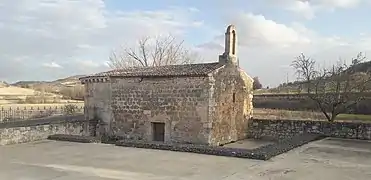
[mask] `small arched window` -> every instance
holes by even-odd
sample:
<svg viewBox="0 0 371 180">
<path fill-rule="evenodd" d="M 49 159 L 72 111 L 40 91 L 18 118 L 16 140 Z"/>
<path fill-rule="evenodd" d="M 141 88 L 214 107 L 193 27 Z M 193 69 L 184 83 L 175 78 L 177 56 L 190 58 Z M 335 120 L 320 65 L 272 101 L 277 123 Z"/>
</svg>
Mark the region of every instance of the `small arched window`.
<svg viewBox="0 0 371 180">
<path fill-rule="evenodd" d="M 232 55 L 235 55 L 236 51 L 236 33 L 234 29 L 232 32 Z"/>
</svg>

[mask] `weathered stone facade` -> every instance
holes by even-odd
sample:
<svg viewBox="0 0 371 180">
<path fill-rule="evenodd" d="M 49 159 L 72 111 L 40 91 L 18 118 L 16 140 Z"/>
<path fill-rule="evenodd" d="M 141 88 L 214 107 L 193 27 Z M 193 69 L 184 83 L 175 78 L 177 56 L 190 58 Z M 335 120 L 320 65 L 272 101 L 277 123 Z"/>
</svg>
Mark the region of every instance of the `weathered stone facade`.
<svg viewBox="0 0 371 180">
<path fill-rule="evenodd" d="M 245 138 L 246 134 L 247 122 L 252 113 L 252 85 L 253 81 L 244 71 L 239 68 L 236 55 L 236 34 L 234 26 L 229 26 L 226 33 L 226 51 L 219 58 L 219 62 L 213 63 L 165 66 L 161 67 L 151 67 L 123 70 L 119 73 L 113 71 L 85 77 L 80 79 L 85 83 L 86 93 L 85 104 L 87 112 L 85 112 L 87 119 L 97 118 L 101 120 L 98 126 L 97 137 L 103 134 L 119 136 L 127 139 L 152 141 L 156 133 L 154 129 L 156 122 L 164 126 L 163 141 L 168 142 L 218 145 Z"/>
<path fill-rule="evenodd" d="M 371 140 L 371 123 L 342 122 L 315 121 L 310 120 L 306 121 L 302 120 L 254 120 L 249 120 L 248 137 L 259 139 L 259 138 L 280 139 L 286 139 L 298 135 L 298 134 L 311 133 L 319 134 L 331 137 L 354 139 Z"/>
<path fill-rule="evenodd" d="M 246 135 L 247 120 L 251 118 L 252 112 L 252 79 L 242 71 L 234 66 L 227 65 L 219 70 L 214 72 L 210 79 L 211 88 L 210 91 L 211 96 L 209 104 L 209 109 L 210 119 L 212 119 L 212 136 L 210 140 L 211 144 L 223 144 L 240 139 L 244 139 Z"/>
<path fill-rule="evenodd" d="M 112 118 L 111 97 L 111 88 L 110 90 L 111 83 L 106 80 L 103 82 L 98 82 L 86 83 L 85 86 L 85 95 L 84 99 L 85 109 L 84 115 L 86 120 L 99 119 L 100 121 L 101 122 L 97 122 L 102 126 L 97 125 L 100 129 L 96 130 L 92 130 L 91 135 L 97 135 L 94 133 L 102 133 L 109 132 L 110 124 Z"/>
<path fill-rule="evenodd" d="M 142 140 L 140 139 L 152 140 L 152 123 L 156 122 L 165 123 L 165 141 L 170 141 L 196 143 L 208 142 L 211 126 L 208 120 L 207 108 L 208 106 L 208 94 L 207 89 L 210 88 L 206 77 L 173 77 L 171 78 L 146 78 L 138 83 L 139 78 L 128 78 L 122 79 L 118 78 L 112 79 L 112 106 L 114 118 L 112 122 L 113 133 L 120 136 L 124 136 L 128 138 Z"/>
</svg>

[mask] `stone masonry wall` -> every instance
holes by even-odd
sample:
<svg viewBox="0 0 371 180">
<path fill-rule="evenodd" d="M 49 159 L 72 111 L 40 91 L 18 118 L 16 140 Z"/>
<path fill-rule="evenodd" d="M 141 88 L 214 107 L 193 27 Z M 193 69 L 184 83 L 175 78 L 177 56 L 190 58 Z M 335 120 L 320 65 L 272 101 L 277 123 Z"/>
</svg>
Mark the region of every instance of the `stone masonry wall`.
<svg viewBox="0 0 371 180">
<path fill-rule="evenodd" d="M 251 116 L 252 110 L 252 80 L 246 73 L 234 66 L 229 66 L 227 65 L 214 73 L 210 80 L 213 86 L 212 88 L 210 108 L 210 119 L 214 119 L 211 138 L 212 144 L 223 144 L 246 138 L 246 132 L 247 122 Z"/>
<path fill-rule="evenodd" d="M 0 145 L 5 145 L 22 143 L 40 140 L 45 139 L 50 135 L 55 134 L 60 134 L 83 135 L 87 135 L 84 126 L 85 122 L 83 114 L 78 116 L 70 116 L 66 117 L 62 116 L 45 118 L 41 119 L 34 120 L 16 121 L 12 122 L 0 123 Z"/>
<path fill-rule="evenodd" d="M 356 139 L 371 140 L 371 123 L 362 123 L 340 122 L 335 122 L 331 123 L 327 121 L 314 121 L 292 120 L 250 120 L 248 127 L 248 137 L 257 139 L 261 138 L 282 139 L 293 136 L 298 134 L 309 133 L 316 133 L 321 134 L 332 137 L 346 138 L 351 139 Z"/>
<path fill-rule="evenodd" d="M 112 107 L 113 117 L 112 128 L 113 134 L 129 139 L 145 140 L 152 141 L 152 122 L 160 122 L 165 123 L 165 142 L 189 143 L 206 144 L 209 142 L 211 125 L 208 118 L 209 91 L 210 87 L 207 77 L 189 77 L 139 78 L 115 78 L 111 79 L 112 95 Z"/>
<path fill-rule="evenodd" d="M 85 121 L 83 115 L 79 116 L 59 117 L 55 117 L 33 120 L 19 121 L 3 123 L 0 123 L 0 145 L 5 145 L 22 143 L 40 140 L 47 139 L 48 136 L 54 134 L 61 134 L 82 135 L 86 135 L 86 132 L 84 128 L 84 123 Z"/>
<path fill-rule="evenodd" d="M 93 82 L 91 83 L 86 83 L 85 86 L 85 96 L 84 100 L 86 112 L 85 113 L 85 119 L 87 120 L 91 120 L 95 118 L 95 116 L 101 121 L 99 126 L 96 126 L 100 128 L 99 129 L 95 129 L 95 128 L 92 124 L 91 131 L 91 135 L 95 135 L 100 136 L 100 134 L 110 133 L 110 123 L 112 118 L 111 99 L 110 83 L 108 82 Z"/>
</svg>

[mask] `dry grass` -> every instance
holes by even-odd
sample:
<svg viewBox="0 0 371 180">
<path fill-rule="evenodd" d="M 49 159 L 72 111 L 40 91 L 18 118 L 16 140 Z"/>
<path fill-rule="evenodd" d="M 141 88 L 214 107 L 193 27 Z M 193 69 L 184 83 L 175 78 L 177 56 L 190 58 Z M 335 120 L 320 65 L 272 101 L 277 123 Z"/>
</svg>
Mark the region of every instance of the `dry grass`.
<svg viewBox="0 0 371 180">
<path fill-rule="evenodd" d="M 32 95 L 36 92 L 34 90 L 25 88 L 14 87 L 10 86 L 11 87 L 4 87 L 0 88 L 0 96 L 7 95 L 19 95 L 21 96 Z"/>
<path fill-rule="evenodd" d="M 252 93 L 255 95 L 264 95 L 279 94 L 298 94 L 298 92 L 297 91 L 289 90 L 279 90 L 281 91 L 276 90 L 276 91 L 268 89 L 258 89 L 260 90 L 256 90 Z"/>
<path fill-rule="evenodd" d="M 7 96 L 11 95 L 20 96 L 31 96 L 38 92 L 32 89 L 24 88 L 23 88 L 12 86 L 8 86 L 10 87 L 4 87 L 0 88 L 0 96 Z M 55 94 L 49 93 L 45 93 L 45 95 L 52 96 L 58 96 Z"/>
<path fill-rule="evenodd" d="M 325 116 L 321 112 L 303 111 L 293 111 L 285 110 L 271 109 L 267 109 L 255 108 L 253 114 L 254 112 L 254 118 L 257 119 L 263 119 L 284 120 L 320 120 L 325 121 L 327 120 Z M 371 122 L 371 115 L 346 114 L 340 114 L 336 119 L 336 121 L 354 122 L 355 121 L 366 121 Z"/>
<path fill-rule="evenodd" d="M 268 109 L 258 108 L 254 108 L 253 115 L 254 113 L 254 118 L 259 119 L 298 119 L 302 120 L 319 119 L 326 119 L 324 115 L 323 114 L 318 112 L 302 111 L 294 111 L 275 109 Z"/>
<path fill-rule="evenodd" d="M 60 95 L 55 94 L 51 93 L 37 91 L 32 89 L 16 87 L 14 86 L 10 86 L 6 87 L 0 87 L 0 104 L 7 104 L 28 103 L 32 103 L 51 102 L 49 103 L 59 102 L 62 98 L 62 96 Z"/>
</svg>

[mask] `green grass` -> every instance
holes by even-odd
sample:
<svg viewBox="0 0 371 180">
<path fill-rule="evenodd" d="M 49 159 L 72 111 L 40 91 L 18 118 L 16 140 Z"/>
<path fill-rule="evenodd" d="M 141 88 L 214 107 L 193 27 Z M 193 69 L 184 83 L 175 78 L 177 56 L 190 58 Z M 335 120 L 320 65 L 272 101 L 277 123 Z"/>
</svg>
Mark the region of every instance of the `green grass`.
<svg viewBox="0 0 371 180">
<path fill-rule="evenodd" d="M 277 119 L 292 120 L 315 120 L 328 121 L 322 112 L 304 111 L 292 111 L 288 110 L 270 109 L 258 108 L 254 108 L 254 118 L 259 119 L 274 119 L 279 120 Z M 371 115 L 355 114 L 340 114 L 336 117 L 335 121 L 342 121 L 351 122 L 355 121 L 360 122 L 371 122 Z"/>
<path fill-rule="evenodd" d="M 296 94 L 301 93 L 294 89 L 283 89 L 279 90 L 276 88 L 272 88 L 270 89 L 261 89 L 255 90 L 253 91 L 254 95 L 258 95 L 271 94 Z M 302 93 L 304 92 L 300 92 Z"/>
<path fill-rule="evenodd" d="M 338 120 L 356 120 L 367 121 L 371 121 L 371 115 L 355 114 L 340 114 L 335 118 Z"/>
</svg>

